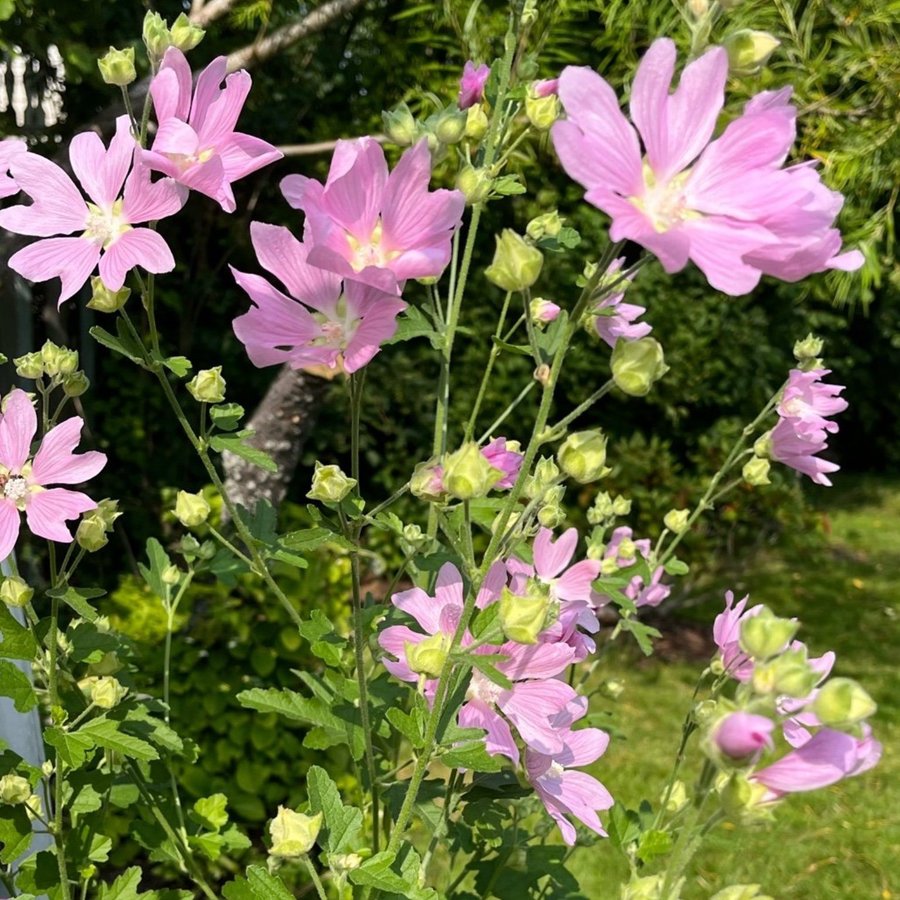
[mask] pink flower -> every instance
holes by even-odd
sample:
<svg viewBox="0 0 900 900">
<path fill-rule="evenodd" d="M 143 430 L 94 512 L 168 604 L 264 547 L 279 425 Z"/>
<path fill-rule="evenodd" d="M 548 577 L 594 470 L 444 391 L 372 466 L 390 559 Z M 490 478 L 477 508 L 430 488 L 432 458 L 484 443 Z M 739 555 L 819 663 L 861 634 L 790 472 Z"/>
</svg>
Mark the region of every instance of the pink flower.
<svg viewBox="0 0 900 900">
<path fill-rule="evenodd" d="M 753 660 L 743 652 L 739 644 L 741 627 L 746 619 L 756 615 L 762 610 L 763 605 L 759 604 L 745 611 L 749 595 L 734 605 L 734 594 L 729 590 L 725 595 L 725 610 L 716 617 L 713 627 L 713 638 L 718 648 L 722 666 L 727 673 L 740 682 L 748 682 L 753 672 Z"/>
<path fill-rule="evenodd" d="M 516 450 L 510 449 L 510 445 L 504 436 L 493 440 L 481 449 L 482 456 L 495 468 L 503 472 L 504 476 L 494 487 L 498 489 L 511 489 L 515 484 L 525 455 Z"/>
<path fill-rule="evenodd" d="M 590 765 L 605 752 L 609 742 L 609 736 L 597 728 L 586 728 L 566 734 L 562 751 L 552 755 L 543 754 L 530 750 L 526 753 L 526 766 L 527 776 L 551 817 L 557 822 L 566 845 L 574 845 L 577 832 L 568 817 L 577 820 L 601 836 L 607 836 L 596 811 L 609 809 L 614 803 L 612 796 L 599 780 L 583 772 L 569 771 L 572 767 Z"/>
<path fill-rule="evenodd" d="M 747 760 L 757 756 L 765 749 L 774 746 L 771 734 L 775 727 L 775 723 L 767 717 L 739 711 L 726 716 L 714 731 L 713 738 L 716 745 L 723 754 L 735 760 Z"/>
<path fill-rule="evenodd" d="M 607 296 L 592 309 L 595 327 L 598 334 L 613 349 L 619 339 L 633 340 L 646 336 L 653 330 L 648 323 L 635 323 L 635 320 L 645 313 L 645 308 L 636 304 L 622 303 L 627 285 L 623 283 L 622 290 Z M 606 271 L 606 278 L 609 282 L 620 272 L 625 261 L 623 256 L 612 262 Z M 633 275 L 628 278 L 629 282 L 633 279 Z"/>
<path fill-rule="evenodd" d="M 149 172 L 139 164 L 127 116 L 117 119 L 117 129 L 107 151 L 96 133 L 86 131 L 73 137 L 68 151 L 73 170 L 91 202 L 86 202 L 78 188 L 58 165 L 34 153 L 20 153 L 10 161 L 10 171 L 22 190 L 32 198 L 33 204 L 14 206 L 0 212 L 0 226 L 14 233 L 44 237 L 14 254 L 8 262 L 11 268 L 30 281 L 46 281 L 59 276 L 61 282 L 60 304 L 74 295 L 98 266 L 102 282 L 110 291 L 120 290 L 129 271 L 138 266 L 153 274 L 171 271 L 175 266 L 174 258 L 162 237 L 150 228 L 135 228 L 135 224 L 162 219 L 179 211 L 184 203 L 184 192 L 169 178 L 151 184 Z M 81 232 L 77 237 L 52 237 Z"/>
<path fill-rule="evenodd" d="M 8 174 L 11 161 L 19 155 L 27 152 L 27 147 L 24 141 L 16 138 L 8 138 L 0 141 L 0 199 L 5 199 L 19 192 L 19 187 L 15 180 Z"/>
<path fill-rule="evenodd" d="M 650 581 L 646 582 L 643 576 L 635 575 L 626 587 L 623 593 L 634 602 L 636 607 L 657 607 L 670 596 L 671 588 L 667 585 L 663 584 L 661 580 L 664 574 L 664 569 L 661 565 L 655 569 L 651 576 Z"/>
<path fill-rule="evenodd" d="M 406 151 L 389 175 L 383 149 L 372 137 L 338 141 L 325 184 L 298 174 L 285 177 L 280 186 L 289 204 L 307 214 L 303 241 L 310 247 L 309 264 L 397 295 L 407 279 L 439 276 L 450 260 L 452 235 L 460 225 L 465 197 L 457 190 L 429 191 L 431 159 L 425 140 Z"/>
<path fill-rule="evenodd" d="M 529 565 L 515 558 L 509 561 L 508 567 L 513 575 L 513 593 L 524 595 L 527 591 L 529 578 L 548 590 L 553 600 L 592 602 L 592 582 L 599 576 L 601 562 L 594 560 L 582 560 L 570 566 L 578 541 L 578 532 L 576 528 L 569 528 L 554 542 L 551 529 L 542 527 L 534 539 L 533 548 L 534 566 Z"/>
<path fill-rule="evenodd" d="M 103 453 L 92 451 L 76 455 L 72 452 L 79 442 L 83 421 L 79 416 L 70 418 L 48 431 L 34 457 L 30 457 L 31 444 L 37 431 L 37 418 L 29 397 L 21 389 L 15 389 L 7 396 L 0 424 L 0 560 L 5 559 L 14 548 L 20 529 L 20 513 L 24 512 L 32 534 L 57 542 L 70 543 L 73 537 L 65 523 L 96 507 L 96 503 L 83 493 L 62 488 L 47 486 L 55 484 L 77 484 L 92 478 L 102 470 L 107 460 Z"/>
<path fill-rule="evenodd" d="M 531 90 L 534 96 L 538 98 L 543 98 L 552 95 L 558 94 L 559 80 L 558 78 L 540 80 L 533 82 L 531 86 Z"/>
<path fill-rule="evenodd" d="M 234 130 L 251 86 L 251 77 L 244 69 L 226 76 L 227 62 L 225 56 L 216 58 L 200 74 L 192 92 L 192 73 L 184 54 L 172 46 L 167 50 L 159 71 L 151 83 L 150 90 L 159 126 L 150 149 L 142 152 L 144 161 L 150 168 L 164 173 L 189 188 L 216 200 L 224 211 L 233 212 L 236 207 L 232 183 L 281 158 L 282 154 L 277 148 L 260 139 Z"/>
<path fill-rule="evenodd" d="M 612 217 L 611 239 L 632 239 L 656 255 L 667 272 L 678 272 L 692 259 L 714 288 L 735 296 L 752 290 L 765 273 L 791 282 L 829 268 L 858 269 L 864 258 L 857 250 L 839 255 L 841 236 L 832 225 L 843 199 L 822 185 L 817 172 L 808 165 L 781 168 L 795 139 L 795 108 L 788 103 L 790 89 L 760 94 L 747 104 L 742 115 L 726 127 L 719 139 L 711 140 L 723 103 L 728 64 L 725 49 L 713 48 L 684 68 L 677 90 L 669 94 L 676 58 L 675 44 L 666 38 L 654 42 L 640 63 L 631 89 L 630 112 L 636 130 L 621 112 L 614 91 L 604 79 L 588 68 L 567 67 L 560 76 L 559 94 L 568 118 L 553 125 L 553 142 L 566 172 L 587 189 L 585 199 Z"/>
<path fill-rule="evenodd" d="M 490 74 L 490 68 L 486 63 L 476 67 L 472 61 L 467 61 L 464 67 L 463 74 L 460 80 L 460 87 L 458 99 L 458 106 L 462 111 L 480 102 L 483 98 L 484 88 Z"/>
<path fill-rule="evenodd" d="M 367 285 L 352 281 L 342 282 L 341 277 L 307 263 L 309 248 L 295 239 L 287 228 L 255 222 L 251 226 L 251 239 L 260 264 L 282 282 L 290 296 L 284 294 L 263 277 L 231 269 L 233 276 L 254 303 L 250 310 L 233 321 L 234 332 L 244 345 L 253 364 L 260 367 L 288 362 L 295 369 L 313 365 L 324 365 L 334 369 L 341 363 L 345 372 L 352 373 L 368 363 L 396 330 L 396 317 L 407 305 L 395 295 L 385 293 Z"/>
<path fill-rule="evenodd" d="M 878 763 L 882 752 L 882 745 L 872 737 L 869 728 L 864 725 L 862 738 L 824 727 L 802 745 L 790 752 L 773 764 L 754 773 L 751 778 L 768 788 L 770 792 L 766 799 L 775 800 L 788 793 L 814 790 L 831 785 L 845 778 L 863 773 Z"/>
</svg>

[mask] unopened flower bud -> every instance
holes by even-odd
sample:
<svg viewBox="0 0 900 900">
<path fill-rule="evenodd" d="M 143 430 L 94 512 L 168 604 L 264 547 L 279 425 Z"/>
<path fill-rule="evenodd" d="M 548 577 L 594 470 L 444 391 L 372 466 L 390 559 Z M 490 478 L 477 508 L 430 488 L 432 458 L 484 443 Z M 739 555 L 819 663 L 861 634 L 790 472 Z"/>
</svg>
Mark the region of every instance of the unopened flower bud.
<svg viewBox="0 0 900 900">
<path fill-rule="evenodd" d="M 92 276 L 91 281 L 92 295 L 91 299 L 87 304 L 87 308 L 106 313 L 114 313 L 123 308 L 131 293 L 130 288 L 123 287 L 117 291 L 111 291 L 104 285 L 100 276 Z"/>
<path fill-rule="evenodd" d="M 745 618 L 741 625 L 739 643 L 742 650 L 756 660 L 767 660 L 781 652 L 797 633 L 800 623 L 796 621 L 775 616 L 769 608 L 763 607 L 757 615 Z"/>
<path fill-rule="evenodd" d="M 754 456 L 743 466 L 742 475 L 745 481 L 752 486 L 760 486 L 770 484 L 769 474 L 771 467 L 769 460 L 758 456 Z"/>
<path fill-rule="evenodd" d="M 130 47 L 120 50 L 110 46 L 107 53 L 97 61 L 103 82 L 107 84 L 123 87 L 131 84 L 136 78 L 134 47 Z"/>
<path fill-rule="evenodd" d="M 706 699 L 695 704 L 692 712 L 692 716 L 695 721 L 701 725 L 710 721 L 714 716 L 718 715 L 719 709 L 719 705 L 717 701 L 712 699 Z"/>
<path fill-rule="evenodd" d="M 68 351 L 60 347 L 48 339 L 43 345 L 40 351 L 44 374 L 52 377 L 60 374 L 60 365 L 67 356 Z"/>
<path fill-rule="evenodd" d="M 30 782 L 24 777 L 11 773 L 0 777 L 0 802 L 10 805 L 20 805 L 25 803 L 30 798 L 32 791 Z"/>
<path fill-rule="evenodd" d="M 0 586 L 0 600 L 8 606 L 14 608 L 21 608 L 27 605 L 33 597 L 34 591 L 23 579 L 18 576 L 10 576 L 5 578 Z"/>
<path fill-rule="evenodd" d="M 663 875 L 654 875 L 634 878 L 631 882 L 622 886 L 619 900 L 665 900 L 663 892 L 665 879 Z M 675 897 L 680 896 L 680 885 L 684 879 L 680 879 L 678 883 L 673 886 L 673 892 L 665 896 Z"/>
<path fill-rule="evenodd" d="M 419 499 L 429 502 L 438 502 L 444 499 L 445 492 L 441 475 L 441 469 L 436 460 L 432 459 L 417 465 L 410 479 L 410 493 Z"/>
<path fill-rule="evenodd" d="M 90 387 L 90 382 L 84 371 L 77 371 L 63 377 L 62 387 L 65 395 L 70 398 L 82 396 Z"/>
<path fill-rule="evenodd" d="M 404 646 L 407 665 L 413 673 L 437 678 L 441 673 L 449 652 L 450 638 L 441 632 L 428 637 L 418 643 L 407 642 Z"/>
<path fill-rule="evenodd" d="M 488 170 L 484 168 L 476 168 L 467 164 L 459 173 L 456 185 L 464 196 L 468 204 L 472 205 L 483 202 L 488 198 L 491 190 L 492 181 Z"/>
<path fill-rule="evenodd" d="M 713 733 L 713 740 L 716 748 L 727 758 L 736 761 L 751 761 L 758 757 L 765 748 L 773 746 L 771 734 L 775 727 L 775 723 L 767 717 L 740 711 L 727 715 L 716 727 Z"/>
<path fill-rule="evenodd" d="M 820 357 L 824 347 L 824 340 L 810 332 L 804 339 L 796 341 L 793 347 L 793 353 L 797 361 L 801 363 Z"/>
<path fill-rule="evenodd" d="M 77 351 L 64 348 L 59 348 L 58 363 L 58 375 L 65 377 L 73 375 L 78 370 L 79 355 Z"/>
<path fill-rule="evenodd" d="M 311 489 L 306 496 L 311 499 L 328 503 L 339 503 L 350 493 L 357 483 L 356 479 L 350 478 L 336 465 L 323 465 L 316 459 Z"/>
<path fill-rule="evenodd" d="M 623 392 L 631 396 L 646 396 L 654 383 L 668 371 L 668 367 L 665 363 L 663 349 L 659 342 L 649 336 L 632 341 L 618 340 L 613 350 L 611 358 L 611 367 L 614 382 Z"/>
<path fill-rule="evenodd" d="M 554 94 L 539 96 L 530 88 L 525 97 L 525 114 L 531 125 L 538 131 L 547 131 L 560 118 L 561 108 L 558 97 Z"/>
<path fill-rule="evenodd" d="M 689 11 L 694 18 L 699 20 L 705 16 L 709 9 L 709 4 L 708 0 L 688 0 L 688 7 Z"/>
<path fill-rule="evenodd" d="M 682 535 L 687 529 L 690 516 L 690 511 L 686 509 L 679 509 L 681 510 L 672 509 L 664 516 L 664 526 L 671 532 L 676 535 Z"/>
<path fill-rule="evenodd" d="M 605 696 L 613 700 L 617 700 L 625 691 L 625 683 L 620 679 L 608 679 L 600 684 L 600 692 Z"/>
<path fill-rule="evenodd" d="M 419 131 L 416 121 L 406 103 L 401 103 L 391 110 L 382 112 L 382 118 L 384 131 L 389 140 L 401 147 L 411 146 L 416 141 Z"/>
<path fill-rule="evenodd" d="M 550 604 L 550 597 L 546 591 L 536 591 L 530 596 L 519 596 L 512 593 L 507 587 L 501 593 L 499 618 L 504 634 L 508 639 L 520 644 L 536 644 L 538 636 L 546 626 Z"/>
<path fill-rule="evenodd" d="M 90 699 L 95 706 L 101 709 L 111 709 L 118 705 L 127 693 L 127 689 L 112 675 L 97 677 L 91 686 Z"/>
<path fill-rule="evenodd" d="M 532 322 L 539 327 L 549 323 L 555 320 L 561 311 L 560 307 L 556 304 L 543 298 L 538 297 L 531 301 L 529 310 Z"/>
<path fill-rule="evenodd" d="M 590 430 L 570 434 L 558 450 L 557 457 L 560 468 L 566 475 L 583 484 L 589 483 L 603 477 L 611 471 L 605 464 L 606 458 L 607 437 L 599 430 Z"/>
<path fill-rule="evenodd" d="M 543 496 L 547 490 L 560 477 L 560 471 L 554 460 L 549 457 L 541 457 L 535 466 L 534 472 L 526 481 L 524 491 L 526 497 L 533 499 Z"/>
<path fill-rule="evenodd" d="M 403 526 L 403 538 L 410 543 L 413 544 L 419 543 L 425 536 L 420 526 L 414 523 Z"/>
<path fill-rule="evenodd" d="M 360 867 L 364 861 L 363 855 L 356 853 L 346 853 L 344 854 L 329 854 L 328 859 L 329 867 L 334 871 L 343 873 L 351 871 Z"/>
<path fill-rule="evenodd" d="M 269 824 L 269 832 L 272 842 L 269 852 L 270 856 L 288 859 L 300 857 L 308 853 L 314 846 L 322 824 L 322 812 L 310 817 L 283 806 L 279 806 L 276 816 Z"/>
<path fill-rule="evenodd" d="M 142 38 L 151 59 L 157 61 L 161 59 L 172 42 L 172 38 L 165 19 L 157 13 L 148 11 L 143 21 Z"/>
<path fill-rule="evenodd" d="M 877 705 L 868 693 L 853 679 L 839 677 L 828 680 L 818 692 L 811 708 L 823 725 L 838 728 L 846 728 L 856 724 L 872 716 L 876 711 Z"/>
<path fill-rule="evenodd" d="M 179 489 L 176 498 L 174 513 L 177 519 L 187 528 L 193 528 L 203 524 L 207 521 L 211 511 L 210 504 L 201 493 L 190 493 Z"/>
<path fill-rule="evenodd" d="M 470 441 L 444 459 L 443 483 L 445 489 L 450 496 L 462 500 L 484 497 L 502 478 L 505 473 L 491 465 L 481 452 L 477 444 Z"/>
<path fill-rule="evenodd" d="M 225 397 L 226 382 L 221 373 L 221 366 L 217 366 L 210 369 L 200 370 L 197 374 L 187 385 L 187 389 L 198 402 L 217 403 L 224 401 Z"/>
<path fill-rule="evenodd" d="M 600 563 L 600 574 L 604 576 L 610 576 L 616 574 L 620 568 L 616 559 L 612 557 L 605 558 L 601 558 Z"/>
<path fill-rule="evenodd" d="M 552 529 L 558 527 L 564 523 L 566 516 L 565 511 L 559 503 L 548 503 L 540 508 L 537 517 L 541 526 Z"/>
<path fill-rule="evenodd" d="M 77 527 L 75 538 L 78 546 L 89 552 L 97 552 L 108 544 L 108 529 L 102 517 L 95 510 L 84 515 Z"/>
<path fill-rule="evenodd" d="M 467 114 L 454 106 L 447 108 L 440 113 L 434 126 L 434 132 L 437 138 L 442 144 L 449 145 L 455 144 L 462 140 L 465 134 L 467 119 Z"/>
<path fill-rule="evenodd" d="M 788 650 L 768 662 L 754 664 L 751 683 L 755 693 L 802 698 L 808 696 L 819 679 L 818 674 L 810 667 L 804 650 Z"/>
<path fill-rule="evenodd" d="M 511 229 L 504 229 L 500 237 L 496 238 L 496 249 L 492 263 L 485 271 L 486 277 L 494 284 L 507 291 L 521 291 L 533 286 L 540 274 L 543 263 L 543 255 L 540 251 Z"/>
<path fill-rule="evenodd" d="M 529 221 L 526 227 L 526 233 L 532 240 L 537 241 L 545 237 L 557 237 L 562 229 L 565 219 L 559 215 L 557 209 L 552 211 L 538 216 Z"/>
<path fill-rule="evenodd" d="M 728 54 L 730 72 L 737 75 L 751 75 L 757 73 L 766 63 L 771 55 L 781 42 L 768 32 L 744 29 L 727 37 L 723 42 Z"/>
<path fill-rule="evenodd" d="M 673 814 L 678 812 L 687 806 L 689 799 L 686 787 L 683 781 L 676 779 L 668 793 L 661 798 L 665 803 L 665 810 Z"/>
<path fill-rule="evenodd" d="M 105 498 L 99 502 L 94 513 L 101 517 L 108 530 L 111 530 L 115 521 L 122 515 L 118 508 L 118 501 L 113 499 Z"/>
<path fill-rule="evenodd" d="M 711 897 L 710 900 L 775 900 L 771 896 L 762 894 L 760 885 L 754 884 L 752 885 L 732 885 L 721 890 Z"/>
<path fill-rule="evenodd" d="M 41 352 L 36 351 L 24 355 L 14 359 L 14 363 L 16 367 L 16 374 L 22 378 L 36 380 L 42 377 L 44 373 L 43 361 Z"/>
<path fill-rule="evenodd" d="M 730 817 L 740 820 L 753 818 L 768 789 L 758 782 L 749 780 L 743 772 L 735 772 L 720 789 L 720 798 L 723 809 Z"/>
<path fill-rule="evenodd" d="M 476 142 L 480 141 L 486 133 L 489 126 L 489 120 L 481 104 L 476 104 L 468 108 L 467 113 L 465 132 L 465 136 L 469 139 Z"/>
<path fill-rule="evenodd" d="M 621 495 L 617 495 L 613 502 L 612 512 L 614 516 L 621 517 L 629 515 L 632 507 L 632 501 L 629 499 Z"/>
<path fill-rule="evenodd" d="M 97 662 L 91 664 L 89 670 L 91 674 L 99 676 L 112 675 L 119 671 L 123 668 L 123 664 L 119 659 L 116 652 L 111 651 L 104 654 L 102 658 Z"/>
<path fill-rule="evenodd" d="M 587 512 L 587 520 L 592 525 L 601 525 L 613 517 L 613 502 L 609 492 L 601 492 L 596 495 L 592 506 Z"/>
<path fill-rule="evenodd" d="M 161 575 L 162 582 L 170 586 L 175 586 L 180 582 L 182 574 L 179 568 L 175 565 L 169 565 L 162 570 Z"/>
<path fill-rule="evenodd" d="M 170 31 L 171 44 L 183 52 L 187 52 L 195 48 L 203 39 L 206 33 L 204 29 L 192 23 L 186 13 L 181 13 L 174 21 Z"/>
</svg>

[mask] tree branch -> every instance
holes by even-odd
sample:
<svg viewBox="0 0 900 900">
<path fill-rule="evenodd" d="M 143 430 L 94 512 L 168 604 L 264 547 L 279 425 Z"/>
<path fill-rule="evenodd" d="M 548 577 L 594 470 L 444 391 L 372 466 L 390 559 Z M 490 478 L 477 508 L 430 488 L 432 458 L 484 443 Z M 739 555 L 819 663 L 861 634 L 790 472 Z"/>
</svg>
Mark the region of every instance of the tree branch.
<svg viewBox="0 0 900 900">
<path fill-rule="evenodd" d="M 189 17 L 192 23 L 201 27 L 205 27 L 226 14 L 237 4 L 240 0 L 210 0 L 206 2 L 202 0 L 194 0 Z"/>
</svg>

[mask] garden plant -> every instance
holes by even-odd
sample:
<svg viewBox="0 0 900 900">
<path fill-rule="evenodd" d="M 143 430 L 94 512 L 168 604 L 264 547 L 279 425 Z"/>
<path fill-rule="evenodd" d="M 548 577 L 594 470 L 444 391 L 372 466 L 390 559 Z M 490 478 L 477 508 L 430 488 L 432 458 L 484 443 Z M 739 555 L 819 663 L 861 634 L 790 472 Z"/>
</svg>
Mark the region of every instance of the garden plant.
<svg viewBox="0 0 900 900">
<path fill-rule="evenodd" d="M 142 691 L 136 648 L 99 609 L 104 592 L 87 580 L 92 555 L 109 553 L 119 503 L 97 497 L 90 483 L 107 466 L 128 472 L 129 459 L 79 447 L 92 390 L 75 350 L 51 342 L 9 362 L 21 383 L 3 397 L 0 427 L 0 690 L 22 713 L 39 707 L 47 760 L 39 766 L 6 748 L 0 755 L 0 864 L 9 896 L 34 897 L 388 898 L 583 897 L 568 866 L 572 846 L 624 857 L 629 875 L 595 896 L 655 900 L 693 897 L 691 867 L 707 836 L 722 827 L 763 827 L 801 792 L 823 789 L 875 767 L 882 750 L 869 725 L 876 704 L 811 630 L 798 640 L 801 623 L 721 585 L 722 609 L 708 625 L 716 650 L 684 701 L 684 727 L 671 737 L 671 773 L 633 810 L 616 800 L 616 771 L 603 768 L 610 735 L 591 702 L 616 687 L 603 676 L 613 646 L 631 640 L 648 656 L 661 633 L 646 616 L 665 603 L 692 563 L 678 555 L 686 534 L 738 490 L 766 491 L 774 468 L 787 467 L 826 488 L 839 467 L 822 455 L 847 404 L 813 333 L 784 348 L 784 382 L 740 432 L 700 497 L 672 507 L 647 535 L 629 526 L 630 495 L 603 487 L 616 462 L 603 429 L 583 426 L 613 394 L 641 404 L 669 371 L 650 311 L 641 304 L 641 281 L 654 266 L 671 275 L 693 265 L 721 295 L 740 297 L 766 277 L 790 284 L 829 270 L 856 272 L 865 257 L 843 241 L 836 222 L 844 200 L 813 161 L 794 157 L 797 112 L 789 84 L 762 89 L 741 107 L 729 101 L 729 79 L 759 72 L 779 43 L 765 31 L 728 28 L 731 0 L 686 3 L 678 36 L 659 34 L 642 55 L 624 97 L 585 59 L 541 80 L 537 2 L 512 3 L 500 58 L 466 62 L 457 93 L 385 111 L 384 134 L 338 140 L 324 182 L 297 172 L 279 182 L 295 225 L 249 224 L 256 266 L 222 273 L 234 295 L 233 335 L 255 367 L 282 365 L 322 373 L 343 385 L 350 457 L 317 460 L 305 507 L 289 527 L 265 496 L 237 504 L 225 484 L 221 455 L 233 454 L 265 473 L 277 465 L 255 442 L 221 366 L 196 369 L 160 326 L 157 291 L 182 249 L 166 241 L 166 224 L 195 192 L 227 216 L 238 209 L 232 184 L 282 158 L 277 146 L 238 129 L 252 77 L 220 57 L 195 72 L 190 55 L 205 33 L 184 14 L 171 23 L 148 12 L 141 41 L 152 80 L 143 103 L 134 106 L 135 47 L 108 50 L 98 68 L 125 107 L 108 142 L 91 130 L 74 136 L 63 167 L 20 138 L 0 142 L 0 228 L 29 239 L 9 259 L 9 269 L 29 282 L 59 281 L 59 305 L 83 302 L 105 320 L 90 336 L 166 400 L 171 438 L 188 442 L 207 481 L 181 485 L 171 505 L 177 532 L 148 540 L 140 571 L 164 617 L 161 692 Z M 180 775 L 206 751 L 184 737 L 172 703 L 172 658 L 183 600 L 197 584 L 235 584 L 257 582 L 311 662 L 237 694 L 244 708 L 303 738 L 304 755 L 292 775 L 303 802 L 271 807 L 264 834 L 246 834 L 233 822 L 224 793 L 189 800 Z M 362 424 L 368 404 L 386 390 L 366 369 L 375 356 L 401 355 L 412 341 L 431 349 L 440 372 L 417 458 L 391 464 L 407 473 L 387 497 L 365 481 Z M 581 237 L 567 209 L 544 209 L 522 230 L 486 231 L 484 211 L 541 189 L 515 169 L 516 150 L 534 141 L 549 146 L 582 198 L 609 219 L 603 242 Z M 319 601 L 311 571 L 324 554 L 348 561 L 348 592 L 340 609 Z M 482 358 L 461 428 L 452 417 L 463 335 Z M 528 372 L 495 415 L 485 400 L 502 358 L 525 359 Z M 46 588 L 30 584 L 16 563 L 24 532 L 46 541 Z M 589 360 L 596 377 L 567 405 L 557 388 L 571 359 Z M 732 884 L 714 894 L 718 900 L 779 896 L 779 885 Z M 568 525 L 566 493 L 591 490 L 586 529 Z M 143 848 L 132 866 L 117 871 L 110 856 L 123 833 Z M 372 543 L 394 547 L 394 569 L 367 578 Z M 460 312 L 474 305 L 490 310 L 490 331 L 468 334 Z M 580 274 L 567 284 L 541 277 L 547 259 L 565 260 Z M 472 288 L 478 247 L 493 247 L 484 290 Z"/>
</svg>

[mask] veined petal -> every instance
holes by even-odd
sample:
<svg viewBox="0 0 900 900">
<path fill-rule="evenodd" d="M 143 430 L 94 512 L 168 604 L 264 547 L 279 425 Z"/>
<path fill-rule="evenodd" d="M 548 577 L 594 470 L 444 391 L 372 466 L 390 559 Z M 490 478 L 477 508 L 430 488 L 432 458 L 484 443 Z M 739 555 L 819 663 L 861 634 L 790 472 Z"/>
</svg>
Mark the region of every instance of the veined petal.
<svg viewBox="0 0 900 900">
<path fill-rule="evenodd" d="M 83 420 L 76 416 L 68 419 L 51 429 L 44 437 L 40 448 L 34 457 L 30 480 L 34 484 L 45 486 L 52 484 L 80 484 L 97 475 L 106 466 L 107 458 L 102 452 L 90 451 L 77 455 L 73 452 L 80 442 Z"/>
<path fill-rule="evenodd" d="M 508 724 L 496 711 L 483 702 L 473 699 L 466 702 L 459 710 L 458 723 L 462 728 L 480 728 L 485 730 L 485 748 L 489 754 L 506 756 L 517 766 L 519 761 L 519 751 Z"/>
<path fill-rule="evenodd" d="M 18 473 L 29 457 L 31 444 L 37 431 L 37 416 L 31 401 L 25 392 L 17 388 L 11 391 L 7 397 L 4 411 L 0 420 L 0 463 L 13 472 Z"/>
<path fill-rule="evenodd" d="M 534 566 L 539 577 L 546 581 L 554 579 L 570 561 L 575 551 L 578 539 L 577 529 L 571 528 L 566 531 L 554 542 L 552 530 L 542 526 L 534 540 Z"/>
<path fill-rule="evenodd" d="M 58 277 L 61 281 L 60 304 L 74 295 L 86 282 L 96 267 L 100 256 L 100 248 L 91 241 L 80 237 L 45 238 L 35 242 L 19 251 L 10 258 L 8 266 L 31 282 L 42 282 Z"/>
<path fill-rule="evenodd" d="M 116 121 L 116 131 L 107 150 L 98 134 L 92 131 L 82 132 L 73 137 L 70 144 L 69 155 L 73 170 L 85 191 L 98 206 L 110 207 L 119 196 L 137 145 L 131 134 L 128 116 L 121 116 Z"/>
<path fill-rule="evenodd" d="M 322 208 L 343 228 L 362 241 L 368 241 L 375 228 L 388 176 L 387 164 L 380 143 L 370 138 L 361 138 L 353 141 L 338 141 L 328 179 L 322 195 Z M 343 172 L 336 178 L 335 172 Z"/>
<path fill-rule="evenodd" d="M 414 587 L 411 589 L 396 593 L 392 596 L 391 601 L 397 608 L 414 618 L 419 625 L 431 636 L 439 632 L 441 607 L 434 598 L 430 596 L 422 588 Z"/>
<path fill-rule="evenodd" d="M 234 130 L 252 85 L 252 78 L 246 70 L 240 70 L 225 77 L 225 87 L 218 91 L 218 95 L 209 106 L 198 130 L 201 137 L 201 143 L 205 146 L 216 146 L 229 137 Z M 199 78 L 197 94 L 200 94 Z"/>
<path fill-rule="evenodd" d="M 97 504 L 85 494 L 63 488 L 53 488 L 29 495 L 25 511 L 28 526 L 33 534 L 56 542 L 70 543 L 73 538 L 66 521 L 78 518 L 83 513 L 95 508 Z"/>
<path fill-rule="evenodd" d="M 122 209 L 125 219 L 132 225 L 163 219 L 178 212 L 184 205 L 188 193 L 187 189 L 171 178 L 164 178 L 155 182 L 151 181 L 150 168 L 144 164 L 142 154 L 135 152 L 134 166 L 125 183 Z"/>
<path fill-rule="evenodd" d="M 676 59 L 676 46 L 670 39 L 662 38 L 653 42 L 640 61 L 632 86 L 630 102 L 631 118 L 637 127 L 643 142 L 651 168 L 658 176 L 667 171 L 669 160 L 669 141 L 667 108 Z"/>
<path fill-rule="evenodd" d="M 15 156 L 8 167 L 18 186 L 34 200 L 30 206 L 19 205 L 0 211 L 0 226 L 14 233 L 43 237 L 84 230 L 88 216 L 88 208 L 81 193 L 69 177 L 59 166 L 39 155 L 29 152 Z"/>
<path fill-rule="evenodd" d="M 220 157 L 228 180 L 232 182 L 240 179 L 253 172 L 282 158 L 282 152 L 272 145 L 262 139 L 249 135 L 235 132 L 217 148 Z"/>
<path fill-rule="evenodd" d="M 182 51 L 175 47 L 171 47 L 166 50 L 160 70 L 151 83 L 150 90 L 154 105 L 157 121 L 163 121 L 173 117 L 186 121 L 190 112 L 192 84 L 192 75 L 190 67 Z"/>
<path fill-rule="evenodd" d="M 0 498 L 0 561 L 6 560 L 13 551 L 18 538 L 21 523 L 19 510 L 13 503 L 4 498 Z"/>
<path fill-rule="evenodd" d="M 222 92 L 222 83 L 226 76 L 227 68 L 227 59 L 223 56 L 219 56 L 210 62 L 198 76 L 194 93 L 189 117 L 184 117 L 198 133 L 205 128 L 205 122 L 210 109 L 217 100 Z"/>
<path fill-rule="evenodd" d="M 149 272 L 157 274 L 172 271 L 175 267 L 175 260 L 166 242 L 158 233 L 147 228 L 135 228 L 125 233 L 106 249 L 99 261 L 99 273 L 104 284 L 110 291 L 117 291 L 122 287 L 129 271 L 137 266 Z"/>
</svg>

